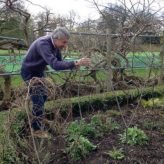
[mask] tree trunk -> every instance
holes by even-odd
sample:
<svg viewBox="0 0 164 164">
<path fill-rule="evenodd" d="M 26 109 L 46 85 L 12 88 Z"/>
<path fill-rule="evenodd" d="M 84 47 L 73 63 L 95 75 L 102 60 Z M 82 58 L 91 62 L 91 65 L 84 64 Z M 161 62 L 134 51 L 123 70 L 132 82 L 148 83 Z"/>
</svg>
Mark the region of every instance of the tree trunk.
<svg viewBox="0 0 164 164">
<path fill-rule="evenodd" d="M 160 66 L 160 83 L 164 83 L 164 32 L 163 30 L 163 35 L 161 41 L 161 46 L 160 59 L 160 63 L 161 61 Z"/>
<path fill-rule="evenodd" d="M 106 44 L 107 48 L 107 57 L 106 55 L 107 63 L 107 78 L 108 76 L 107 81 L 107 91 L 111 91 L 112 89 L 112 81 L 113 77 L 112 68 L 112 63 L 111 48 L 111 38 L 110 33 L 111 35 L 111 31 L 108 27 L 107 32 L 106 42 L 107 46 Z"/>
</svg>

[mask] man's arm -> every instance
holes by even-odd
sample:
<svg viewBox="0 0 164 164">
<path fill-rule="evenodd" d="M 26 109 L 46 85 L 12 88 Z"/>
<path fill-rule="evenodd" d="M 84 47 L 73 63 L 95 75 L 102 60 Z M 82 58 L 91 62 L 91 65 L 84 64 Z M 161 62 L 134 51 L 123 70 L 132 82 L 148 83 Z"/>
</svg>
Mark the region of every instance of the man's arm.
<svg viewBox="0 0 164 164">
<path fill-rule="evenodd" d="M 53 69 L 58 70 L 72 69 L 75 68 L 75 62 L 73 61 L 62 61 L 58 60 L 57 55 L 58 55 L 60 54 L 56 54 L 54 55 L 48 42 L 41 41 L 41 42 L 37 44 L 38 53 L 40 54 L 47 64 L 51 66 Z"/>
</svg>

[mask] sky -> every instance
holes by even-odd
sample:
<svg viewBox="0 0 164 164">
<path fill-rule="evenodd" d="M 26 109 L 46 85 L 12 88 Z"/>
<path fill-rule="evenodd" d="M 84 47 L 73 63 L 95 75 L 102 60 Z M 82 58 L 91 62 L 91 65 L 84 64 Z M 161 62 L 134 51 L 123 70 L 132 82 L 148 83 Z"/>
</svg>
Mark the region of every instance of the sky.
<svg viewBox="0 0 164 164">
<path fill-rule="evenodd" d="M 80 20 L 85 20 L 89 18 L 96 19 L 99 17 L 98 11 L 93 7 L 92 3 L 90 3 L 86 0 L 31 0 L 32 3 L 36 4 L 38 4 L 44 7 L 47 7 L 47 9 L 51 10 L 52 13 L 63 15 L 63 16 L 68 15 L 71 10 L 74 10 L 77 15 L 78 15 Z M 43 10 L 41 7 L 34 5 L 31 4 L 31 3 L 27 3 L 27 5 L 26 6 L 29 11 L 35 15 L 36 14 L 40 11 L 44 11 Z M 114 1 L 116 0 L 95 0 L 98 1 L 101 5 L 105 5 L 108 2 Z M 91 1 L 93 0 L 89 0 Z"/>
<path fill-rule="evenodd" d="M 45 7 L 50 10 L 51 10 L 51 12 L 56 14 L 57 15 L 61 15 L 65 16 L 70 14 L 68 13 L 72 10 L 76 11 L 75 12 L 79 17 L 78 16 L 79 21 L 87 20 L 88 18 L 95 19 L 99 18 L 99 14 L 97 10 L 95 8 L 92 3 L 89 2 L 90 1 L 92 2 L 92 0 L 31 0 L 31 2 L 35 4 L 39 4 L 41 6 Z M 26 7 L 33 15 L 38 14 L 36 13 L 44 11 L 41 7 L 34 5 L 30 4 L 32 3 L 27 3 Z M 107 3 L 113 3 L 118 4 L 119 0 L 94 0 L 99 4 L 102 6 L 106 6 Z M 156 9 L 160 7 L 164 7 L 164 0 L 154 0 L 159 2 L 153 7 Z M 144 0 L 136 0 L 132 0 L 130 1 L 134 3 L 137 1 L 144 2 Z M 124 0 L 129 2 L 126 3 L 129 4 L 130 0 Z M 145 0 L 145 1 L 149 1 L 147 0 Z M 101 10 L 101 7 L 100 8 Z"/>
</svg>

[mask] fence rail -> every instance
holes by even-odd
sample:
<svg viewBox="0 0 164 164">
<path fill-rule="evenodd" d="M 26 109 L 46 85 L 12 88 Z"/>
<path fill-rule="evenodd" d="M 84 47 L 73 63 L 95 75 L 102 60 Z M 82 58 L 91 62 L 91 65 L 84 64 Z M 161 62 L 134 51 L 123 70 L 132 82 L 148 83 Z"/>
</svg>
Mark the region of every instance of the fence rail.
<svg viewBox="0 0 164 164">
<path fill-rule="evenodd" d="M 56 74 L 54 73 L 70 72 L 80 72 L 95 71 L 107 71 L 110 69 L 101 68 L 99 69 L 89 69 L 75 70 L 65 70 L 57 71 L 53 70 L 45 71 L 45 73 L 52 73 Z M 141 69 L 147 69 L 144 67 L 115 67 L 113 68 L 109 68 L 112 70 L 123 70 L 136 69 L 134 70 Z M 20 75 L 20 71 L 17 71 L 13 72 L 8 72 L 0 73 L 0 77 L 3 76 L 9 76 Z M 152 69 L 150 68 L 154 69 L 152 68 L 158 69 L 161 67 L 159 66 L 152 66 L 148 67 L 148 68 Z"/>
<path fill-rule="evenodd" d="M 84 36 L 82 35 L 87 36 L 91 36 L 89 35 L 96 36 L 107 36 L 120 37 L 123 35 L 121 34 L 114 34 L 110 33 L 112 34 L 102 33 L 93 33 L 79 32 L 71 32 L 69 33 L 75 35 L 79 35 Z M 162 37 L 162 35 L 136 35 L 139 37 L 151 37 L 149 38 L 154 37 Z M 125 35 L 130 36 L 132 36 L 130 37 L 135 36 L 134 34 L 130 33 Z M 50 32 L 50 33 L 53 31 L 49 30 L 44 30 L 45 34 L 46 32 Z"/>
</svg>

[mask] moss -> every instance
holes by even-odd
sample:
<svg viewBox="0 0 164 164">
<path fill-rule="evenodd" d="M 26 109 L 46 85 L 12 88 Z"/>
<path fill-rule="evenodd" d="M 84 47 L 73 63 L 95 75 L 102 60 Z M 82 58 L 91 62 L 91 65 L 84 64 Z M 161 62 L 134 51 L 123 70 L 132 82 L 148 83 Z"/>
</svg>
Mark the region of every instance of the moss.
<svg viewBox="0 0 164 164">
<path fill-rule="evenodd" d="M 150 87 L 142 89 L 142 90 L 137 89 L 133 89 L 124 91 L 117 91 L 109 92 L 98 94 L 93 95 L 76 97 L 72 98 L 59 100 L 47 102 L 46 105 L 48 107 L 48 111 L 51 111 L 57 108 L 64 112 L 70 108 L 72 108 L 74 114 L 78 114 L 79 113 L 79 109 L 81 109 L 82 112 L 92 110 L 92 109 L 97 110 L 104 110 L 108 109 L 113 106 L 118 104 L 119 102 L 119 105 L 122 105 L 135 100 L 139 97 L 141 97 L 147 99 L 154 97 L 159 97 L 163 95 L 164 95 L 164 85 L 162 85 L 154 88 L 150 88 Z M 52 107 L 53 105 L 53 109 Z"/>
</svg>

